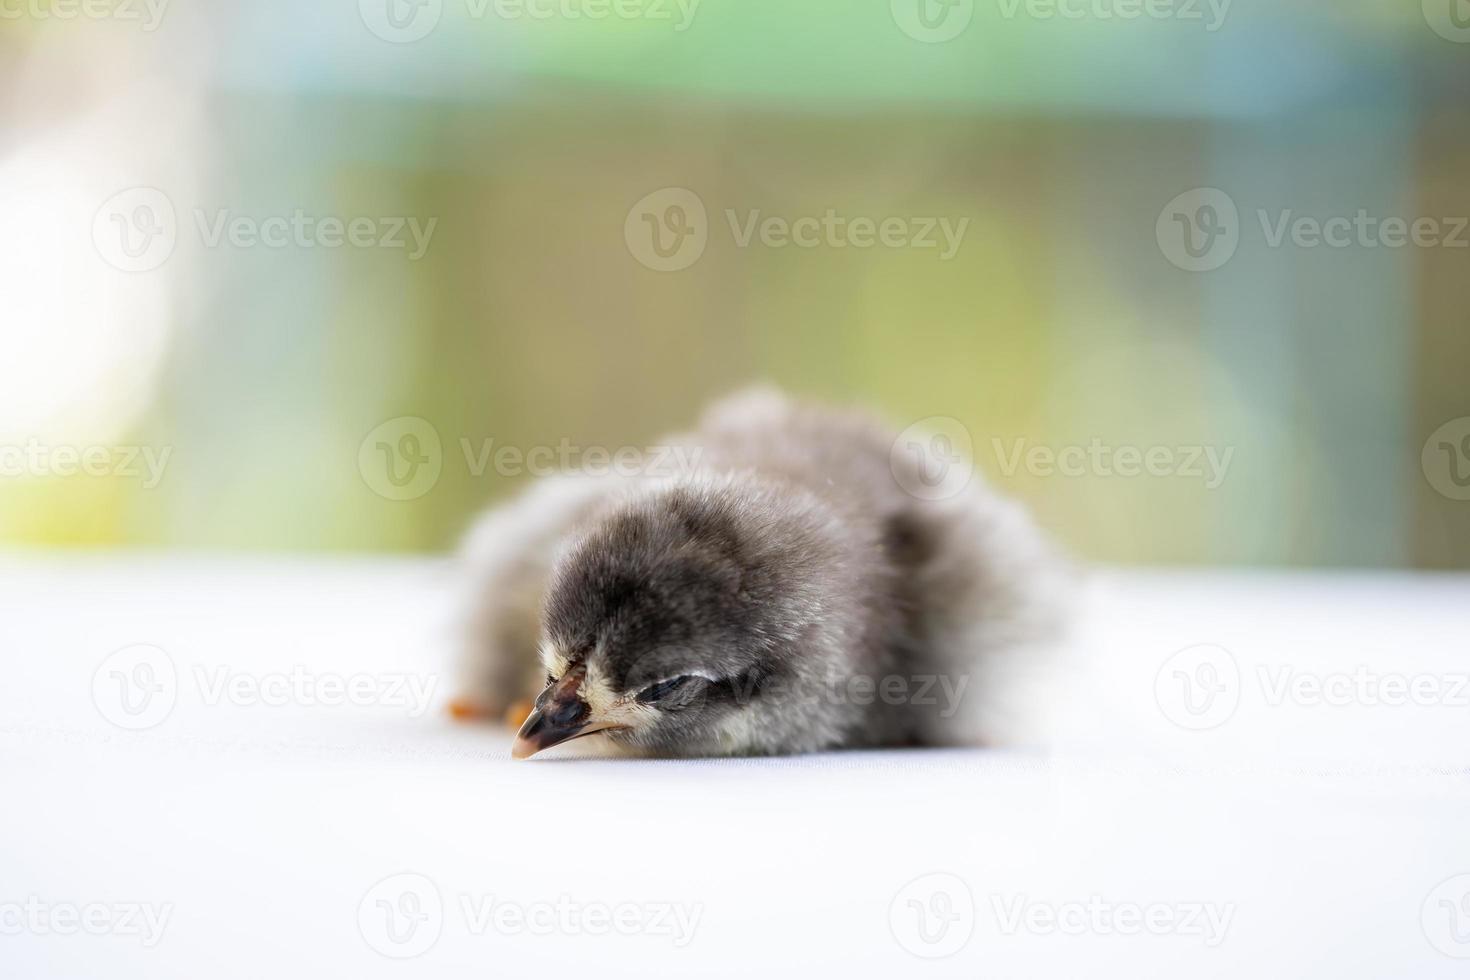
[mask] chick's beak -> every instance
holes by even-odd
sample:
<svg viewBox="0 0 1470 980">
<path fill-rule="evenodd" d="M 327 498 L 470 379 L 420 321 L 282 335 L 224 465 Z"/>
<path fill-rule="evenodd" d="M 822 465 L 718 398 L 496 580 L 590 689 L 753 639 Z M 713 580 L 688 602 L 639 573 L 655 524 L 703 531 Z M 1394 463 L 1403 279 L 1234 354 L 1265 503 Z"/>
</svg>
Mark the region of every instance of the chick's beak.
<svg viewBox="0 0 1470 980">
<path fill-rule="evenodd" d="M 582 733 L 591 712 L 585 702 L 578 698 L 567 700 L 549 700 L 542 698 L 521 727 L 512 748 L 513 758 L 524 759 L 542 750 L 576 737 Z"/>
<path fill-rule="evenodd" d="M 512 746 L 512 757 L 518 759 L 525 759 L 543 750 L 581 736 L 621 726 L 603 722 L 593 717 L 590 707 L 576 692 L 578 678 L 566 678 L 547 687 L 537 699 L 534 708 L 521 727 Z"/>
</svg>

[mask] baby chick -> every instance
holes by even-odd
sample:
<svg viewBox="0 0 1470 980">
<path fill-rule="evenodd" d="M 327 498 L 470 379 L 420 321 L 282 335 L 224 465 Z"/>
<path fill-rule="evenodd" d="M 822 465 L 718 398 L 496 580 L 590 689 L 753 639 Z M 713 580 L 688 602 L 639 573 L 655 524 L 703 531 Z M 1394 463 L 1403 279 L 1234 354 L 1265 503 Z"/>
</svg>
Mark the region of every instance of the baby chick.
<svg viewBox="0 0 1470 980">
<path fill-rule="evenodd" d="M 516 758 L 592 733 L 634 753 L 685 756 L 795 753 L 842 747 L 980 744 L 1013 739 L 1030 708 L 1027 684 L 1041 676 L 1065 623 L 1072 574 L 1020 507 L 988 491 L 977 474 L 955 495 L 927 500 L 904 489 L 921 487 L 925 466 L 957 464 L 895 449 L 895 435 L 862 413 L 802 404 L 759 389 L 714 405 L 695 432 L 664 441 L 689 463 L 684 472 L 637 476 L 564 476 L 543 481 L 481 520 L 466 541 L 471 630 L 459 705 L 497 717 L 517 700 L 535 698 L 512 748 Z"/>
</svg>

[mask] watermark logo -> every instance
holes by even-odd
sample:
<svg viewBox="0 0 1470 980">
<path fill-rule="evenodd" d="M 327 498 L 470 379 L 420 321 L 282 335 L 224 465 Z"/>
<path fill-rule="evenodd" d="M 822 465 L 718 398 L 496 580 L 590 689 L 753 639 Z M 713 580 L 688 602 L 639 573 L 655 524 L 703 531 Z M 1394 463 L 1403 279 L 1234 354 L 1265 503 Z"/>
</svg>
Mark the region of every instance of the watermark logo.
<svg viewBox="0 0 1470 980">
<path fill-rule="evenodd" d="M 703 255 L 709 239 L 709 223 L 703 200 L 687 188 L 670 187 L 651 192 L 632 206 L 625 220 L 624 237 L 627 248 L 636 260 L 649 269 L 661 272 L 681 271 L 693 265 Z"/>
<path fill-rule="evenodd" d="M 1426 897 L 1421 908 L 1421 926 L 1428 941 L 1435 949 L 1446 956 L 1458 959 L 1470 959 L 1470 874 L 1462 874 L 1450 878 L 1436 886 Z"/>
<path fill-rule="evenodd" d="M 1470 43 L 1470 0 L 1423 0 L 1422 5 L 1424 18 L 1431 29 L 1441 37 L 1456 43 Z"/>
<path fill-rule="evenodd" d="M 938 500 L 952 498 L 966 489 L 974 475 L 973 442 L 969 430 L 957 419 L 941 416 L 932 416 L 910 425 L 895 439 L 890 450 L 890 469 L 896 481 L 909 494 L 922 500 Z"/>
<path fill-rule="evenodd" d="M 1213 729 L 1227 722 L 1238 708 L 1241 695 L 1241 679 L 1239 667 L 1233 655 L 1223 647 L 1211 644 L 1200 644 L 1177 651 L 1164 662 L 1156 675 L 1154 689 L 1156 703 L 1167 718 L 1179 727 L 1195 731 Z"/>
<path fill-rule="evenodd" d="M 971 939 L 976 923 L 975 904 L 970 888 L 964 880 L 951 873 L 935 872 L 913 879 L 896 893 L 889 906 L 889 925 L 891 933 L 898 945 L 914 956 L 926 959 L 941 959 L 958 953 Z"/>
<path fill-rule="evenodd" d="M 1203 187 L 1190 190 L 1178 195 L 1166 204 L 1156 220 L 1156 239 L 1163 255 L 1178 268 L 1193 272 L 1211 271 L 1220 268 L 1234 255 L 1240 241 L 1240 221 L 1237 207 L 1228 194 L 1216 188 Z"/>
<path fill-rule="evenodd" d="M 424 496 L 436 485 L 442 472 L 443 452 L 439 432 L 427 420 L 414 416 L 401 416 L 382 423 L 367 434 L 360 444 L 358 456 L 359 472 L 369 488 L 380 496 L 393 501 L 408 501 Z"/>
<path fill-rule="evenodd" d="M 147 272 L 161 267 L 173 253 L 177 244 L 178 230 L 177 214 L 169 197 L 161 191 L 150 187 L 134 187 L 117 193 L 103 203 L 94 216 L 92 230 L 93 243 L 99 254 L 110 265 L 123 272 Z"/>
<path fill-rule="evenodd" d="M 899 28 L 912 39 L 925 43 L 943 43 L 956 38 L 966 30 L 974 16 L 974 0 L 890 0 L 891 15 Z"/>
<path fill-rule="evenodd" d="M 1426 479 L 1434 490 L 1448 499 L 1460 501 L 1470 500 L 1470 415 L 1448 421 L 1435 430 L 1427 439 L 1421 452 L 1421 466 Z"/>
<path fill-rule="evenodd" d="M 443 0 L 358 0 L 359 11 L 362 21 L 371 33 L 385 41 L 397 44 L 411 43 L 423 39 L 436 28 L 442 15 Z"/>
<path fill-rule="evenodd" d="M 118 650 L 106 657 L 93 675 L 92 696 L 94 704 L 102 716 L 119 727 L 136 731 L 151 728 L 163 722 L 173 710 L 178 697 L 178 674 L 172 659 L 165 651 L 153 645 L 139 644 Z"/>
<path fill-rule="evenodd" d="M 426 876 L 413 873 L 399 873 L 380 880 L 366 892 L 359 903 L 357 917 L 359 931 L 366 943 L 378 953 L 389 958 L 402 959 L 417 957 L 432 948 L 441 936 L 444 923 L 443 901 L 437 886 Z"/>
</svg>

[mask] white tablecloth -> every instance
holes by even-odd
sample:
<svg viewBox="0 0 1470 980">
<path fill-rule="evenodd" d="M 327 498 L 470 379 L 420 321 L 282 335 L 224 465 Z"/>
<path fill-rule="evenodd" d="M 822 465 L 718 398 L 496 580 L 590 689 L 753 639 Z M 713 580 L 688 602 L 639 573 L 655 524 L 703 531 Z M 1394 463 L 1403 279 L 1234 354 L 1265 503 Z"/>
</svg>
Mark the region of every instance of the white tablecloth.
<svg viewBox="0 0 1470 980">
<path fill-rule="evenodd" d="M 1073 677 L 1086 693 L 1065 743 L 1056 748 L 846 753 L 772 760 L 646 761 L 508 757 L 509 732 L 446 720 L 449 574 L 436 562 L 153 557 L 99 558 L 16 554 L 0 559 L 0 976 L 26 978 L 709 976 L 1160 977 L 1465 977 L 1469 961 L 1470 850 L 1470 695 L 1456 679 L 1470 670 L 1470 579 L 1403 575 L 1102 573 L 1091 590 Z M 1395 698 L 1395 676 L 1418 694 Z"/>
</svg>

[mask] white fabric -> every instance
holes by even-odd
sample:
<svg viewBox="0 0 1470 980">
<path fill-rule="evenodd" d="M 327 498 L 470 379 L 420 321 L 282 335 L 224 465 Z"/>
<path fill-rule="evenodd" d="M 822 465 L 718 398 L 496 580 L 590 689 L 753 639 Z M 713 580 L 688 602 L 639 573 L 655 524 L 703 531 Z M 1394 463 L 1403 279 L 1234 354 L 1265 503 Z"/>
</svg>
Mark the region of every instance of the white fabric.
<svg viewBox="0 0 1470 980">
<path fill-rule="evenodd" d="M 1068 744 L 1055 750 L 873 751 L 770 760 L 634 761 L 556 758 L 511 762 L 506 731 L 448 722 L 446 679 L 420 717 L 406 704 L 324 706 L 298 688 L 279 706 L 252 702 L 251 684 L 276 676 L 382 685 L 401 674 L 436 681 L 449 653 L 446 568 L 432 562 L 285 562 L 267 559 L 10 557 L 0 559 L 0 786 L 0 976 L 23 978 L 714 976 L 1464 977 L 1470 954 L 1470 878 L 1469 787 L 1470 707 L 1455 704 L 1454 678 L 1470 670 L 1470 581 L 1460 576 L 1107 573 L 1094 585 L 1074 676 L 1084 689 Z M 1215 729 L 1191 732 L 1170 722 L 1169 685 L 1199 662 L 1170 656 L 1200 643 L 1222 646 L 1239 665 L 1238 709 Z M 1439 684 L 1436 704 L 1312 704 L 1302 695 L 1271 704 L 1284 665 L 1312 678 L 1364 668 Z M 178 678 L 174 707 L 154 727 L 132 732 L 109 721 L 112 676 L 138 643 L 165 651 Z M 62 934 L 34 916 L 72 909 L 116 922 L 109 934 Z M 420 894 L 418 931 L 384 932 L 405 888 Z M 116 923 L 133 904 L 167 916 L 158 934 Z M 599 909 L 637 932 L 597 934 Z M 223 679 L 240 686 L 210 703 Z M 1163 935 L 1131 922 L 1134 908 Z M 403 963 L 378 951 L 419 953 Z"/>
</svg>

